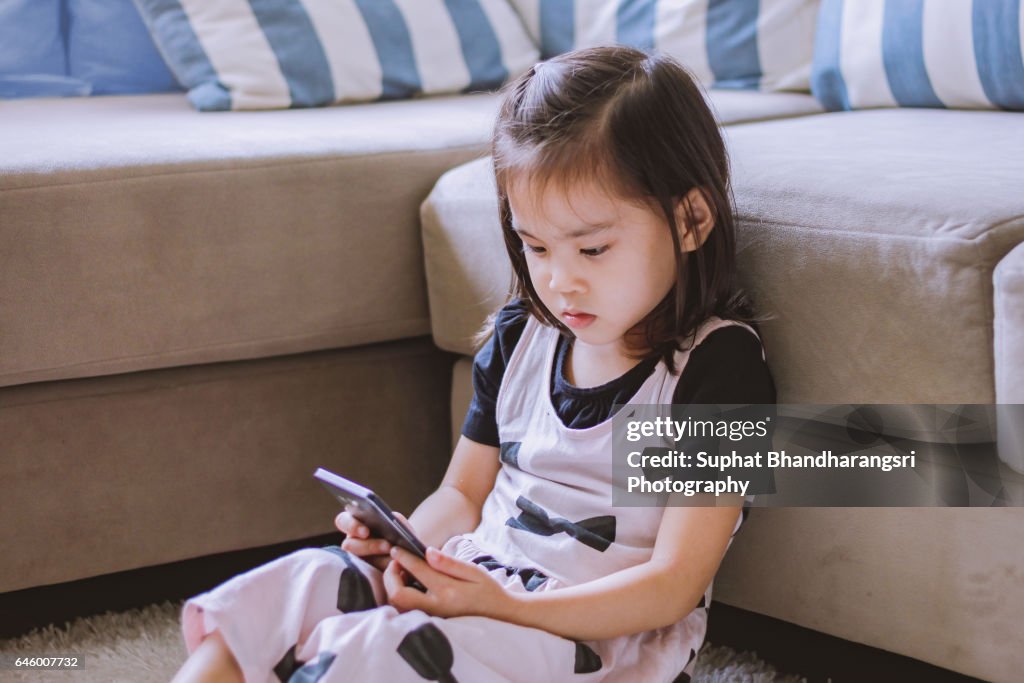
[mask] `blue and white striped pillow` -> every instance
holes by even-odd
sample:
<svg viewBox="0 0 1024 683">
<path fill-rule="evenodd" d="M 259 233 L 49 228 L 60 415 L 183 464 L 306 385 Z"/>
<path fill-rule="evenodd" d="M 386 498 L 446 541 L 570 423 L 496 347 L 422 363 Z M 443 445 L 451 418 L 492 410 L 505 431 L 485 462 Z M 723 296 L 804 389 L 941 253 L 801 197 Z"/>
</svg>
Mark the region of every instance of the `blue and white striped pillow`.
<svg viewBox="0 0 1024 683">
<path fill-rule="evenodd" d="M 812 76 L 812 91 L 828 110 L 845 110 L 876 107 L 938 107 L 984 109 L 998 108 L 1024 110 L 1024 57 L 1021 38 L 1024 33 L 1024 14 L 1019 0 L 822 0 Z"/>
<path fill-rule="evenodd" d="M 808 90 L 816 20 L 819 0 L 511 0 L 541 48 L 542 57 L 547 58 L 575 49 L 604 45 L 619 44 L 667 53 L 680 61 L 703 83 L 710 87 L 773 90 Z"/>
<path fill-rule="evenodd" d="M 135 0 L 159 48 L 179 80 L 190 90 L 189 98 L 199 110 L 260 109 L 321 106 L 327 104 L 492 89 L 529 68 L 538 58 L 537 50 L 507 0 Z"/>
</svg>

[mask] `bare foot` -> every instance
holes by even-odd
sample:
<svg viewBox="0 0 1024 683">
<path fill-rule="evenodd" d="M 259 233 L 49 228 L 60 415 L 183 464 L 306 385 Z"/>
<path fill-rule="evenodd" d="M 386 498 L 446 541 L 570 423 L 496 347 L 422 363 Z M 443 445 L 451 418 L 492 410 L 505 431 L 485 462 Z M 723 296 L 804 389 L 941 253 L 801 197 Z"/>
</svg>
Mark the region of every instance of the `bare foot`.
<svg viewBox="0 0 1024 683">
<path fill-rule="evenodd" d="M 213 631 L 201 642 L 198 648 L 194 651 L 174 677 L 171 683 L 212 682 L 240 682 L 244 680 L 240 667 L 225 643 L 219 631 Z"/>
</svg>

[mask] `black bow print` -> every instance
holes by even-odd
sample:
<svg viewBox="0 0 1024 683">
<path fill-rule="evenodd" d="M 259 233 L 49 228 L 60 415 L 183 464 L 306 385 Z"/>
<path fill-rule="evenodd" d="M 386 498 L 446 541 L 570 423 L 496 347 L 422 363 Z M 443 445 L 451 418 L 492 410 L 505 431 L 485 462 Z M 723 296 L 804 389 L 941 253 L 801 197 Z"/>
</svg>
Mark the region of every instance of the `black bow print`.
<svg viewBox="0 0 1024 683">
<path fill-rule="evenodd" d="M 496 560 L 493 556 L 487 555 L 483 555 L 470 560 L 474 563 L 480 565 L 489 570 L 500 569 L 504 569 L 506 576 L 517 575 L 523 584 L 526 590 L 532 592 L 542 585 L 549 578 L 537 568 L 515 568 L 503 565 Z"/>
<path fill-rule="evenodd" d="M 599 671 L 603 665 L 601 658 L 592 648 L 582 643 L 577 642 L 575 652 L 574 674 L 585 674 Z"/>
<path fill-rule="evenodd" d="M 345 613 L 368 610 L 378 606 L 369 580 L 360 570 L 349 554 L 337 546 L 328 546 L 322 549 L 339 556 L 347 564 L 340 574 L 336 605 L 338 610 Z"/>
<path fill-rule="evenodd" d="M 339 581 L 339 586 L 337 600 L 337 608 L 344 613 L 368 610 L 377 607 L 376 600 L 369 579 L 363 575 L 352 559 L 346 553 L 344 557 L 347 567 L 342 571 Z"/>
<path fill-rule="evenodd" d="M 615 539 L 616 529 L 616 517 L 607 515 L 588 518 L 575 523 L 563 518 L 551 518 L 546 511 L 523 496 L 518 496 L 516 506 L 522 511 L 517 518 L 508 518 L 506 525 L 543 536 L 551 536 L 558 533 L 565 533 L 588 546 L 603 553 Z"/>
<path fill-rule="evenodd" d="M 691 683 L 691 675 L 686 671 L 684 666 L 684 668 L 671 683 Z M 696 652 L 691 648 L 686 667 L 690 667 L 689 666 L 696 656 Z"/>
<path fill-rule="evenodd" d="M 409 632 L 403 639 L 397 649 L 401 657 L 424 679 L 444 683 L 458 683 L 451 671 L 454 660 L 454 655 L 449 641 L 442 631 L 431 622 L 427 622 Z"/>
<path fill-rule="evenodd" d="M 333 653 L 323 652 L 313 661 L 306 663 L 297 660 L 295 654 L 297 644 L 289 650 L 274 668 L 274 672 L 281 683 L 315 683 L 320 680 L 331 666 L 336 657 Z"/>
<path fill-rule="evenodd" d="M 521 445 L 521 442 L 502 442 L 499 448 L 499 460 L 503 463 L 519 470 L 518 456 Z"/>
<path fill-rule="evenodd" d="M 275 666 L 273 670 L 279 681 L 286 683 L 293 673 L 305 663 L 296 660 L 295 652 L 297 646 L 292 646 Z"/>
</svg>

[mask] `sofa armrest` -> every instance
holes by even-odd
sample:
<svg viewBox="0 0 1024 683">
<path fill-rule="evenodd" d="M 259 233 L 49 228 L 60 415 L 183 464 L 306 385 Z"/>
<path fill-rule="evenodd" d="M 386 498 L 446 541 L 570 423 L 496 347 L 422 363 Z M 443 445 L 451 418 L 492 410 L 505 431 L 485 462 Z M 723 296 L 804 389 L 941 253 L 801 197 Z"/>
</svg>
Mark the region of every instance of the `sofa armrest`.
<svg viewBox="0 0 1024 683">
<path fill-rule="evenodd" d="M 489 169 L 491 158 L 483 158 L 453 169 L 443 175 L 421 207 L 421 222 L 432 333 L 436 344 L 443 349 L 463 354 L 473 354 L 472 338 L 488 315 L 499 309 L 504 302 L 512 281 L 512 271 L 498 227 L 498 211 L 494 175 Z"/>
<path fill-rule="evenodd" d="M 993 274 L 994 292 L 994 362 L 997 403 L 1002 404 L 1024 404 L 1024 242 L 1009 252 L 998 264 Z M 1004 447 L 1000 449 L 1000 457 L 1016 471 L 1024 473 L 1024 449 Z M 1024 443 L 1024 427 L 1018 424 L 1008 425 L 1000 424 L 1000 441 L 1006 440 L 1014 444 Z"/>
</svg>

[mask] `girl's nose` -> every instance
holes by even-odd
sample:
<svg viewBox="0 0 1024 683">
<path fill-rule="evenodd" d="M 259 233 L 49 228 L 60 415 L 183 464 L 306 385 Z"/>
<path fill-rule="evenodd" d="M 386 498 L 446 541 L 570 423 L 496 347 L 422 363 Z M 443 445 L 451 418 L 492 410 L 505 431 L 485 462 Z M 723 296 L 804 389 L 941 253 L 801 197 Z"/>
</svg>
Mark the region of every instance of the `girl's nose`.
<svg viewBox="0 0 1024 683">
<path fill-rule="evenodd" d="M 571 268 L 561 265 L 552 263 L 549 275 L 549 290 L 560 293 L 577 292 L 582 290 L 582 282 L 576 273 Z"/>
</svg>

